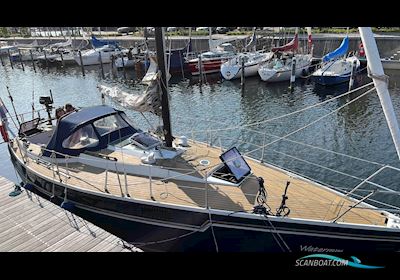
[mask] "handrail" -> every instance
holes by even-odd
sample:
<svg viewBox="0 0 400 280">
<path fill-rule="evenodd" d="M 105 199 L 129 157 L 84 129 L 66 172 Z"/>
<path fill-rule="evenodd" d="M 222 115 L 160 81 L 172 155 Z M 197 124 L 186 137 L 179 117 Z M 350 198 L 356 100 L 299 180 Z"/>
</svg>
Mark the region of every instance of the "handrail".
<svg viewBox="0 0 400 280">
<path fill-rule="evenodd" d="M 119 160 L 115 157 L 111 156 L 105 154 L 92 152 L 90 151 L 85 151 L 85 155 L 86 154 L 96 157 L 108 160 L 117 162 Z"/>
<path fill-rule="evenodd" d="M 199 189 L 197 190 L 200 191 L 205 191 L 206 207 L 209 206 L 208 199 L 209 195 L 214 192 L 219 192 L 222 190 L 218 189 L 208 188 L 208 185 L 205 190 Z M 279 196 L 268 196 L 271 198 L 275 200 L 279 200 Z M 244 193 L 243 191 L 243 195 L 250 196 L 255 196 L 255 194 L 248 193 Z M 302 200 L 308 200 L 313 201 L 313 199 L 307 197 L 303 197 Z M 164 179 L 159 179 L 157 184 L 163 184 Z M 182 185 L 178 186 L 181 188 L 186 188 L 186 186 Z M 304 207 L 308 204 L 302 203 L 302 206 L 300 207 Z M 153 184 L 154 179 L 151 179 L 150 183 Z M 130 186 L 139 184 L 143 184 L 142 183 L 139 183 L 135 184 L 131 184 Z M 227 189 L 223 191 L 226 192 L 229 190 Z M 321 211 L 325 209 L 326 208 L 321 208 Z M 320 205 L 324 205 L 324 203 L 320 203 Z M 292 206 L 294 202 L 291 202 Z M 77 177 L 77 178 L 82 179 L 82 178 Z M 197 188 L 193 188 L 191 189 L 195 189 Z M 250 208 L 249 211 L 251 210 Z"/>
<path fill-rule="evenodd" d="M 190 172 L 186 174 L 181 174 L 178 176 L 173 176 L 167 179 L 160 179 L 159 181 L 174 179 L 178 178 L 178 177 L 196 172 L 200 171 L 199 170 L 195 170 L 192 172 Z M 67 161 L 70 158 L 74 158 L 73 156 L 67 155 L 66 155 L 52 150 L 48 150 L 55 154 L 57 154 L 61 155 L 66 158 Z M 27 153 L 26 149 L 19 147 L 21 152 L 22 157 L 23 156 L 28 154 Z M 55 163 L 59 174 L 60 181 L 61 181 L 60 172 L 58 164 L 58 162 Z M 244 141 L 239 140 L 240 141 L 246 143 L 260 147 L 259 145 L 252 143 Z M 400 169 L 398 169 L 394 167 L 387 166 L 384 168 L 390 168 L 399 171 Z M 202 170 L 207 170 L 208 168 L 212 168 L 213 166 L 211 167 L 207 167 Z M 212 138 L 210 134 L 210 142 L 212 142 L 213 136 Z M 117 175 L 119 180 L 119 174 L 117 169 Z M 17 141 L 17 145 L 20 145 L 19 141 Z M 221 143 L 221 137 L 219 137 L 220 141 L 220 145 Z M 265 146 L 264 142 L 261 147 Z M 264 132 L 263 136 L 267 135 Z M 41 149 L 43 150 L 47 150 L 46 148 Z M 69 170 L 69 168 L 67 165 L 67 170 Z M 370 182 L 367 183 L 371 183 L 375 184 L 376 183 Z M 96 160 L 94 159 L 87 159 L 90 160 Z M 120 187 L 121 187 L 121 183 L 119 182 Z M 226 137 L 227 140 L 230 137 Z M 237 141 L 238 141 L 237 139 L 232 139 Z M 114 157 L 109 157 L 112 158 L 117 159 Z M 386 188 L 386 190 L 391 190 L 387 188 Z M 54 166 L 54 163 L 50 163 L 53 164 Z M 122 190 L 121 193 L 123 194 Z M 152 183 L 152 178 L 151 181 Z M 206 182 L 207 184 L 207 179 Z"/>
<path fill-rule="evenodd" d="M 372 191 L 372 192 L 360 200 L 359 200 L 354 204 L 348 207 L 350 208 L 348 209 L 343 213 L 335 218 L 332 222 L 333 223 L 335 223 L 341 218 L 349 212 L 355 207 L 367 199 L 371 196 L 375 194 L 375 191 Z"/>
</svg>

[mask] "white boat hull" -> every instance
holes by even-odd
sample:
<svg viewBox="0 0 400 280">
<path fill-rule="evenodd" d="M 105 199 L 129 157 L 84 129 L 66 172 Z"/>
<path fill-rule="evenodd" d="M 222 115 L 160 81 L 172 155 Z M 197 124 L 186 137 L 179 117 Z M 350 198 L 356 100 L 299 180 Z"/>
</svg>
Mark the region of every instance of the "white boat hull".
<svg viewBox="0 0 400 280">
<path fill-rule="evenodd" d="M 62 63 L 64 62 L 64 64 L 74 64 L 76 63 L 75 58 L 73 54 L 68 54 L 70 55 L 63 55 L 63 59 L 61 59 L 61 56 L 57 57 L 56 60 L 57 62 Z"/>
<path fill-rule="evenodd" d="M 222 64 L 220 70 L 221 74 L 225 80 L 230 80 L 240 78 L 242 74 L 241 59 L 245 59 L 246 61 L 244 65 L 244 77 L 248 77 L 257 75 L 259 66 L 260 64 L 269 60 L 272 58 L 273 54 L 272 52 L 266 53 L 261 53 L 255 52 L 257 53 L 248 53 L 243 55 L 239 55 Z"/>
<path fill-rule="evenodd" d="M 291 70 L 287 70 L 279 71 L 271 69 L 263 68 L 259 68 L 258 72 L 262 80 L 268 82 L 272 82 L 289 81 L 291 76 Z M 310 66 L 310 64 L 308 64 L 298 68 L 296 67 L 295 73 L 295 77 L 297 78 L 301 76 L 303 72 L 303 71 L 307 71 Z"/>
<path fill-rule="evenodd" d="M 98 51 L 94 52 L 91 52 L 87 54 L 87 53 L 82 54 L 82 62 L 84 66 L 92 65 L 96 65 L 100 64 L 99 53 Z M 115 55 L 119 53 L 120 52 L 100 52 L 101 54 L 101 59 L 102 63 L 111 63 L 111 55 Z M 80 59 L 79 54 L 74 56 L 75 61 L 81 66 L 81 62 Z"/>
<path fill-rule="evenodd" d="M 118 68 L 123 68 L 123 67 L 127 68 L 131 68 L 135 66 L 135 60 L 130 60 L 126 57 L 123 58 L 124 65 L 122 62 L 122 58 L 120 57 L 118 57 L 115 61 L 115 66 Z"/>
<path fill-rule="evenodd" d="M 258 73 L 263 81 L 272 82 L 289 81 L 291 77 L 292 67 L 292 57 L 291 59 L 283 61 L 279 59 L 278 60 L 274 60 L 270 62 L 264 63 L 259 66 Z M 309 67 L 310 67 L 312 58 L 311 55 L 295 55 L 296 64 L 295 75 L 296 78 L 302 75 L 303 72 L 308 71 Z"/>
<path fill-rule="evenodd" d="M 229 80 L 240 78 L 242 74 L 242 71 L 241 66 L 237 65 L 226 65 L 222 64 L 221 67 L 221 73 L 224 79 Z M 257 75 L 258 71 L 259 63 L 256 63 L 256 64 L 245 66 L 245 77 L 248 77 Z"/>
</svg>

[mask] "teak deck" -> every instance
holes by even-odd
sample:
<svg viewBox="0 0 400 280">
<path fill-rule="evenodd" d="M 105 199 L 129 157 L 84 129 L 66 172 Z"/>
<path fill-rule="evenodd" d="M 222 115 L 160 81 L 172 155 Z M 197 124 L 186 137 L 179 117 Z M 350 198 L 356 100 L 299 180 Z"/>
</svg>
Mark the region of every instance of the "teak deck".
<svg viewBox="0 0 400 280">
<path fill-rule="evenodd" d="M 264 177 L 267 194 L 267 203 L 274 214 L 281 202 L 287 180 L 291 182 L 287 194 L 289 198 L 286 202 L 291 211 L 289 217 L 316 220 L 331 221 L 354 205 L 354 201 L 329 189 L 275 168 L 270 167 L 257 161 L 246 159 L 252 170 L 253 174 L 238 187 L 208 184 L 207 191 L 209 208 L 233 211 L 244 211 L 251 212 L 256 203 L 255 201 L 259 186 L 256 176 Z M 196 207 L 205 207 L 206 201 L 205 184 L 170 180 L 166 182 L 153 178 L 151 185 L 154 200 L 166 203 Z M 185 169 L 184 173 L 194 172 L 199 176 L 203 176 L 207 170 L 205 166 L 200 165 L 199 161 L 204 159 L 210 161 L 209 167 L 216 165 L 220 162 L 219 156 L 221 153 L 220 149 L 196 142 L 189 141 L 190 146 L 187 152 L 175 160 L 169 161 L 168 167 Z M 79 188 L 105 193 L 105 170 L 76 164 L 69 164 L 69 178 L 63 174 L 67 174 L 65 167 L 59 166 L 61 173 L 61 181 Z M 377 225 L 385 225 L 386 216 L 380 211 L 360 208 L 354 208 L 336 222 Z M 149 177 L 127 175 L 126 179 L 130 197 L 151 200 Z M 125 186 L 125 177 L 123 173 L 108 172 L 107 189 L 111 195 L 122 196 L 126 195 Z M 53 179 L 53 170 L 32 160 L 28 160 L 27 166 L 41 174 Z M 125 163 L 139 164 L 139 160 L 124 153 L 123 158 Z M 39 154 L 40 148 L 34 144 L 30 144 L 29 148 L 34 154 Z M 116 157 L 122 163 L 122 155 L 114 152 L 108 155 Z M 13 148 L 21 159 L 17 145 L 14 143 Z M 158 165 L 167 166 L 164 159 L 162 163 L 157 161 Z M 58 181 L 60 176 L 55 175 Z"/>
</svg>

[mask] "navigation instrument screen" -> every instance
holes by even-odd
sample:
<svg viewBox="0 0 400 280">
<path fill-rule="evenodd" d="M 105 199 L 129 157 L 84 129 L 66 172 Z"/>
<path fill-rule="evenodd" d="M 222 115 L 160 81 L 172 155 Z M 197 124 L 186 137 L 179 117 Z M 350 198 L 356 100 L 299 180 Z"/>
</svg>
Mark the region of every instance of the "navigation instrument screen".
<svg viewBox="0 0 400 280">
<path fill-rule="evenodd" d="M 239 181 L 249 174 L 250 174 L 251 170 L 251 169 L 236 147 L 234 147 L 224 153 L 220 156 L 221 159 L 233 175 L 234 175 L 235 179 Z"/>
</svg>

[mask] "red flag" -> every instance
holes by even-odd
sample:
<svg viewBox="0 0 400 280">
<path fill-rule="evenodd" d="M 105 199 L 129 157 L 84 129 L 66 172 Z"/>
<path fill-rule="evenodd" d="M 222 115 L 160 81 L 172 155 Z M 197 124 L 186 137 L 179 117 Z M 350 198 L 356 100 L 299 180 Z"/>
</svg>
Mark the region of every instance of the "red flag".
<svg viewBox="0 0 400 280">
<path fill-rule="evenodd" d="M 3 138 L 3 139 L 5 142 L 9 142 L 9 138 L 7 130 L 6 125 L 1 119 L 0 121 L 0 132 Z"/>
</svg>

